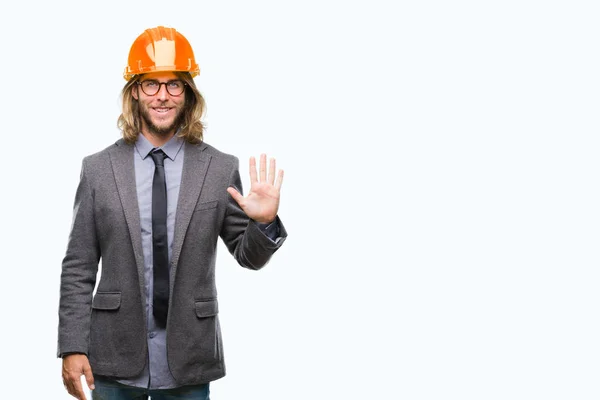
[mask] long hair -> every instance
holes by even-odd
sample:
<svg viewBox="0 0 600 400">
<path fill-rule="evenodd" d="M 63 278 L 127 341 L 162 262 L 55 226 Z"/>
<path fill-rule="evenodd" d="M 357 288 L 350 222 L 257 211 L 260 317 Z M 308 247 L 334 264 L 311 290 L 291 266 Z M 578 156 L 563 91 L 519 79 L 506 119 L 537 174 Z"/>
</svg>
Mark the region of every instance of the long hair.
<svg viewBox="0 0 600 400">
<path fill-rule="evenodd" d="M 193 79 L 188 72 L 174 72 L 178 78 L 185 82 L 185 102 L 182 121 L 179 131 L 178 136 L 193 144 L 198 143 L 202 141 L 205 127 L 201 120 L 205 112 L 206 108 L 205 100 L 197 88 Z M 122 112 L 118 119 L 117 124 L 122 133 L 123 139 L 130 144 L 135 143 L 141 131 L 141 121 L 138 101 L 131 94 L 142 75 L 136 75 L 126 83 L 121 92 L 122 104 Z"/>
</svg>

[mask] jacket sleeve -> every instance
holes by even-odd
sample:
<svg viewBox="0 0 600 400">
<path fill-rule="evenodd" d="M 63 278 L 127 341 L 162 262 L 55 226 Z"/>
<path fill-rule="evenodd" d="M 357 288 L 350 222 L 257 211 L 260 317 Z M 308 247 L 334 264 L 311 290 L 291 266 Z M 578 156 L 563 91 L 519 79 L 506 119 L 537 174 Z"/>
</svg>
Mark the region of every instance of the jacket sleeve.
<svg viewBox="0 0 600 400">
<path fill-rule="evenodd" d="M 287 237 L 287 233 L 278 215 L 273 223 L 278 225 L 279 229 L 279 236 L 273 240 L 268 237 L 264 229 L 261 230 L 257 223 L 248 217 L 233 198 L 227 192 L 227 206 L 220 235 L 229 251 L 241 266 L 250 269 L 257 270 L 265 266 L 269 261 L 271 257 L 281 246 Z M 234 187 L 239 193 L 243 194 L 242 184 L 239 172 L 239 160 L 234 157 L 229 182 L 229 186 Z"/>
<path fill-rule="evenodd" d="M 89 336 L 92 297 L 100 256 L 100 251 L 97 239 L 94 217 L 94 204 L 93 193 L 86 168 L 86 159 L 83 159 L 80 180 L 76 193 L 74 204 L 72 224 L 65 257 L 63 258 L 60 288 L 58 340 L 57 356 L 61 357 L 64 353 L 79 353 L 88 354 Z"/>
</svg>

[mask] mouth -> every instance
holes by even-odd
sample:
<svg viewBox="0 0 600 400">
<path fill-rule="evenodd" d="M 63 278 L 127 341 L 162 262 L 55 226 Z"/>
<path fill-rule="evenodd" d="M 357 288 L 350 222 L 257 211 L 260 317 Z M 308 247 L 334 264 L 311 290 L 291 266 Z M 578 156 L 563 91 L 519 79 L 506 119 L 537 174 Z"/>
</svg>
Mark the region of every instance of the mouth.
<svg viewBox="0 0 600 400">
<path fill-rule="evenodd" d="M 169 107 L 155 107 L 151 109 L 157 113 L 162 114 L 168 113 L 168 112 L 173 109 Z"/>
</svg>

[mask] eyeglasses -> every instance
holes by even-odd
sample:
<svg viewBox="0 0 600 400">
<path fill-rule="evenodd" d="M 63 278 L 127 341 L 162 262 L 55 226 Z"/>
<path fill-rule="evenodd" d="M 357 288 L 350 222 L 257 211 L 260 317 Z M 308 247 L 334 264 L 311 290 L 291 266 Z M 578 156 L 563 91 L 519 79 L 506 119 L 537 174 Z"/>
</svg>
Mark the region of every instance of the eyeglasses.
<svg viewBox="0 0 600 400">
<path fill-rule="evenodd" d="M 141 88 L 144 93 L 149 96 L 153 96 L 157 94 L 160 90 L 162 85 L 165 85 L 167 92 L 172 96 L 177 96 L 181 95 L 184 91 L 186 83 L 180 80 L 171 80 L 167 82 L 160 82 L 156 80 L 146 80 L 142 81 L 138 81 L 137 83 Z"/>
</svg>

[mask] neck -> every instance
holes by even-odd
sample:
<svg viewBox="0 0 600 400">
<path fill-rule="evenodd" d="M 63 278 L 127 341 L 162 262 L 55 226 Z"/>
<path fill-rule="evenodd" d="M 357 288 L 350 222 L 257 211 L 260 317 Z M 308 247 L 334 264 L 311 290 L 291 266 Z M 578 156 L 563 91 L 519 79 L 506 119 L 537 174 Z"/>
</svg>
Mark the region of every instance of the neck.
<svg viewBox="0 0 600 400">
<path fill-rule="evenodd" d="M 172 132 L 167 134 L 158 134 L 142 131 L 142 135 L 155 147 L 160 147 L 167 143 L 174 135 L 175 131 Z"/>
</svg>

